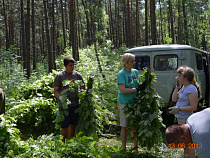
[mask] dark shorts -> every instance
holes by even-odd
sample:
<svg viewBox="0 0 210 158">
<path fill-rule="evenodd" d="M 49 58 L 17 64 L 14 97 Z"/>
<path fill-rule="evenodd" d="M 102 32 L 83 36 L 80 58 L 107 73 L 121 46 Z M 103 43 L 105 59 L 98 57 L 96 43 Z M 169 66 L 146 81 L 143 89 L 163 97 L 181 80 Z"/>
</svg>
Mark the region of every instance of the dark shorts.
<svg viewBox="0 0 210 158">
<path fill-rule="evenodd" d="M 78 109 L 79 106 L 78 105 L 76 106 L 69 106 L 69 115 L 64 118 L 66 119 L 62 122 L 61 123 L 61 128 L 68 128 L 70 124 L 72 124 L 76 126 L 78 122 L 79 118 L 79 114 L 74 112 L 76 111 L 74 110 Z"/>
</svg>

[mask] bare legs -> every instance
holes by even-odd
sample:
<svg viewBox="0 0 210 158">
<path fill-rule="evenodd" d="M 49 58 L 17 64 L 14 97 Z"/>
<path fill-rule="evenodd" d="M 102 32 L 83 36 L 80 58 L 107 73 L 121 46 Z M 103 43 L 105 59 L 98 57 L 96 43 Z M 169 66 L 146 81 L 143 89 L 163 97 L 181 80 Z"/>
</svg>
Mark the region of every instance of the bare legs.
<svg viewBox="0 0 210 158">
<path fill-rule="evenodd" d="M 127 136 L 127 127 L 121 127 L 121 139 L 123 150 L 127 151 L 126 150 L 126 146 Z M 133 140 L 134 148 L 137 148 L 138 143 L 135 137 Z M 137 149 L 135 149 L 134 152 L 137 152 Z M 134 136 L 132 131 L 132 138 Z"/>
<path fill-rule="evenodd" d="M 75 125 L 71 124 L 70 124 L 68 128 L 62 128 L 61 130 L 61 134 L 63 137 L 62 142 L 65 142 L 65 139 L 68 138 L 70 139 L 75 136 Z"/>
<path fill-rule="evenodd" d="M 70 123 L 68 130 L 68 138 L 70 139 L 75 136 L 75 125 L 71 124 Z"/>
<path fill-rule="evenodd" d="M 127 135 L 127 127 L 121 127 L 121 139 L 122 145 L 124 150 L 126 151 L 126 147 Z"/>
<path fill-rule="evenodd" d="M 135 147 L 134 152 L 138 152 L 138 147 L 137 149 L 138 143 L 138 142 L 136 138 L 136 136 L 135 138 L 132 130 L 132 137 L 134 137 L 133 141 L 134 149 Z"/>
</svg>

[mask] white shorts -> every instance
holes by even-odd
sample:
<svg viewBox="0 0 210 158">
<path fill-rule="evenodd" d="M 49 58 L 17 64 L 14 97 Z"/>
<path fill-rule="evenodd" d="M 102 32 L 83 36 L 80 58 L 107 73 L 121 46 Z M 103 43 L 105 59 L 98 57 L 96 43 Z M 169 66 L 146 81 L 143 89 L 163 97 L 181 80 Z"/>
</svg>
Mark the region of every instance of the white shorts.
<svg viewBox="0 0 210 158">
<path fill-rule="evenodd" d="M 178 122 L 178 124 L 186 124 L 188 118 L 176 118 Z"/>
<path fill-rule="evenodd" d="M 123 109 L 126 105 L 127 104 L 122 104 L 118 102 L 117 106 L 119 111 L 120 119 L 120 126 L 123 127 L 127 127 L 128 125 L 128 120 L 125 114 Z"/>
</svg>

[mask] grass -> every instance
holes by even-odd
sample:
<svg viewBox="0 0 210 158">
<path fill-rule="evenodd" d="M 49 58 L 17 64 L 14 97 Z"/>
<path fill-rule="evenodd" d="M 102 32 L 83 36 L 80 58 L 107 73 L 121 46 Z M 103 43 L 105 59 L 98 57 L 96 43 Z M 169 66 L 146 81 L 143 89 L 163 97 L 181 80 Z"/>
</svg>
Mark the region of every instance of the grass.
<svg viewBox="0 0 210 158">
<path fill-rule="evenodd" d="M 160 148 L 162 147 L 156 147 L 159 148 L 158 150 L 153 148 L 149 151 L 151 152 L 158 156 L 156 157 L 167 158 L 179 158 L 183 157 L 183 149 L 169 149 L 168 147 L 163 149 Z M 122 147 L 120 137 L 111 138 L 107 138 L 101 137 L 98 142 L 99 147 L 100 146 L 104 146 L 110 147 L 115 146 L 118 150 L 122 150 Z M 131 138 L 128 138 L 127 145 L 127 150 L 130 151 L 132 150 L 133 146 Z M 149 152 L 148 151 L 146 148 L 139 147 L 138 150 L 138 152 L 141 156 L 141 153 Z"/>
</svg>

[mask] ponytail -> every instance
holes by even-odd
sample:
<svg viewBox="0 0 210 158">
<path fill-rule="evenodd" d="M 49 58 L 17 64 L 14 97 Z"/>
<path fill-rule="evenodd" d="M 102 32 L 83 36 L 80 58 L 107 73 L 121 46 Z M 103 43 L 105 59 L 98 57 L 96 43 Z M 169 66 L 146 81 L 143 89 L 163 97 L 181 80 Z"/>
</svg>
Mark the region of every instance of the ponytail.
<svg viewBox="0 0 210 158">
<path fill-rule="evenodd" d="M 203 97 L 201 96 L 201 92 L 200 87 L 197 82 L 192 82 L 193 85 L 197 88 L 198 94 L 198 98 L 199 98 Z"/>
</svg>

